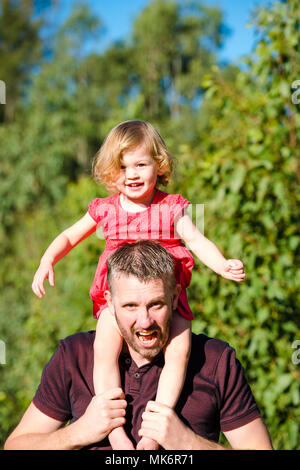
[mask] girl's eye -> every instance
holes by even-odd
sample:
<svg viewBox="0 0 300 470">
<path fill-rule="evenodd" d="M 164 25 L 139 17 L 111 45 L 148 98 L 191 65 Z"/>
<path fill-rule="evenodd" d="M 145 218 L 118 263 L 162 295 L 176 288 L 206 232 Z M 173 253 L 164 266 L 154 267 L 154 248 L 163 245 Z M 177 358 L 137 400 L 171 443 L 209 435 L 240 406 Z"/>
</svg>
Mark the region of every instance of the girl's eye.
<svg viewBox="0 0 300 470">
<path fill-rule="evenodd" d="M 122 164 L 120 167 L 121 170 L 124 170 L 125 168 L 124 164 L 123 166 Z"/>
<path fill-rule="evenodd" d="M 146 166 L 146 163 L 138 163 L 137 165 L 138 167 L 142 167 Z"/>
</svg>

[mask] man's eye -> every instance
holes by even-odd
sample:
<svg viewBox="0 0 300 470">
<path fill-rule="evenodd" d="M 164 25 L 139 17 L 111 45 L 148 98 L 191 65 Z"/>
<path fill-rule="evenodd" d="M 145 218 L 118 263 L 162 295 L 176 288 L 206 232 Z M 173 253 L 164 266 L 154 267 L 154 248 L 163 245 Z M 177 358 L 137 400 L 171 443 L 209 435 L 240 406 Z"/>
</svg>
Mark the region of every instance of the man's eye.
<svg viewBox="0 0 300 470">
<path fill-rule="evenodd" d="M 151 307 L 151 308 L 158 309 L 162 308 L 163 304 L 162 302 L 156 302 L 152 304 Z"/>
</svg>

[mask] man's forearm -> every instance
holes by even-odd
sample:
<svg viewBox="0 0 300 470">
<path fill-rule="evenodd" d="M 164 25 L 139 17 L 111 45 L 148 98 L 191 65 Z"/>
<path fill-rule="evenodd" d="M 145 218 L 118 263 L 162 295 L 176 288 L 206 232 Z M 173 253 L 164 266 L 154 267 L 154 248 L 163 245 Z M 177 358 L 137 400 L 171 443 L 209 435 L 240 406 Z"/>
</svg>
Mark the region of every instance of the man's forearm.
<svg viewBox="0 0 300 470">
<path fill-rule="evenodd" d="M 49 433 L 30 433 L 22 435 L 12 436 L 6 441 L 4 448 L 6 450 L 75 450 L 81 448 L 80 440 L 76 432 L 76 428 L 75 423 L 70 425 Z"/>
<path fill-rule="evenodd" d="M 67 426 L 62 422 L 49 417 L 43 413 L 32 403 L 29 406 L 19 424 L 6 441 L 4 449 L 9 450 L 73 450 L 82 448 L 101 441 L 116 427 L 125 425 L 125 413 L 126 403 L 123 392 L 121 388 L 109 389 L 104 393 L 93 396 L 84 414 L 74 422 Z"/>
<path fill-rule="evenodd" d="M 180 434 L 180 441 L 178 441 L 178 438 L 172 442 L 171 447 L 165 447 L 166 450 L 229 450 L 227 448 L 217 443 L 218 442 L 211 441 L 197 434 L 189 428 L 185 426 Z"/>
<path fill-rule="evenodd" d="M 192 435 L 189 441 L 190 442 L 186 442 L 186 446 L 183 448 L 186 450 L 229 450 L 229 448 L 221 445 L 220 444 L 213 441 L 210 441 L 206 439 L 201 436 L 196 434 L 192 431 L 191 430 Z"/>
</svg>

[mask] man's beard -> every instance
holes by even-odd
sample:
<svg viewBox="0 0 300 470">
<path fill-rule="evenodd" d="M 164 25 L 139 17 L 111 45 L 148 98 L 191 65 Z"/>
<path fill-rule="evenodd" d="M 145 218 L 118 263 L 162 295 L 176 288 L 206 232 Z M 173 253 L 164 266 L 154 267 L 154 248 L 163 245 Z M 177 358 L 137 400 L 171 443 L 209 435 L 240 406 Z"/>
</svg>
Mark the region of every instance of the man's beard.
<svg viewBox="0 0 300 470">
<path fill-rule="evenodd" d="M 172 318 L 170 316 L 168 319 L 165 326 L 164 331 L 156 323 L 152 325 L 148 330 L 151 331 L 155 330 L 157 334 L 158 339 L 155 345 L 151 348 L 144 348 L 137 342 L 136 335 L 137 328 L 132 327 L 129 333 L 118 320 L 117 314 L 115 317 L 120 331 L 126 343 L 136 352 L 146 359 L 151 360 L 156 357 L 168 342 L 171 325 Z M 147 328 L 142 330 L 147 333 Z"/>
</svg>

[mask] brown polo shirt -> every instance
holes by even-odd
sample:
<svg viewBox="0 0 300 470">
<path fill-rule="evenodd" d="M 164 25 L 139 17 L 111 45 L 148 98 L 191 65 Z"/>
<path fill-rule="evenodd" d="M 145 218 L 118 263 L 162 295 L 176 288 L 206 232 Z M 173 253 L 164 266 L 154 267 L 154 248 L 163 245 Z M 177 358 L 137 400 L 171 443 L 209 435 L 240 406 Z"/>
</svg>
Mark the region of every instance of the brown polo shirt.
<svg viewBox="0 0 300 470">
<path fill-rule="evenodd" d="M 259 417 L 260 413 L 244 374 L 242 366 L 236 358 L 234 349 L 225 342 L 202 335 L 192 334 L 192 348 L 184 388 L 176 408 L 179 417 L 198 434 L 212 441 L 218 441 L 220 431 L 228 431 L 242 426 Z M 84 333 L 77 333 L 61 341 L 57 350 L 43 370 L 41 381 L 33 400 L 36 407 L 46 415 L 62 422 L 72 422 L 82 416 L 94 394 L 93 381 L 93 347 L 95 331 Z M 128 403 L 126 410 L 126 423 L 125 428 L 128 435 L 132 437 L 134 444 L 140 440 L 138 434 L 141 424 L 141 416 L 148 401 L 155 399 L 159 377 L 164 364 L 164 354 L 160 353 L 153 362 L 138 368 L 128 354 L 121 354 L 119 362 L 123 389 Z M 111 448 L 107 438 L 89 448 L 107 450 Z"/>
</svg>

